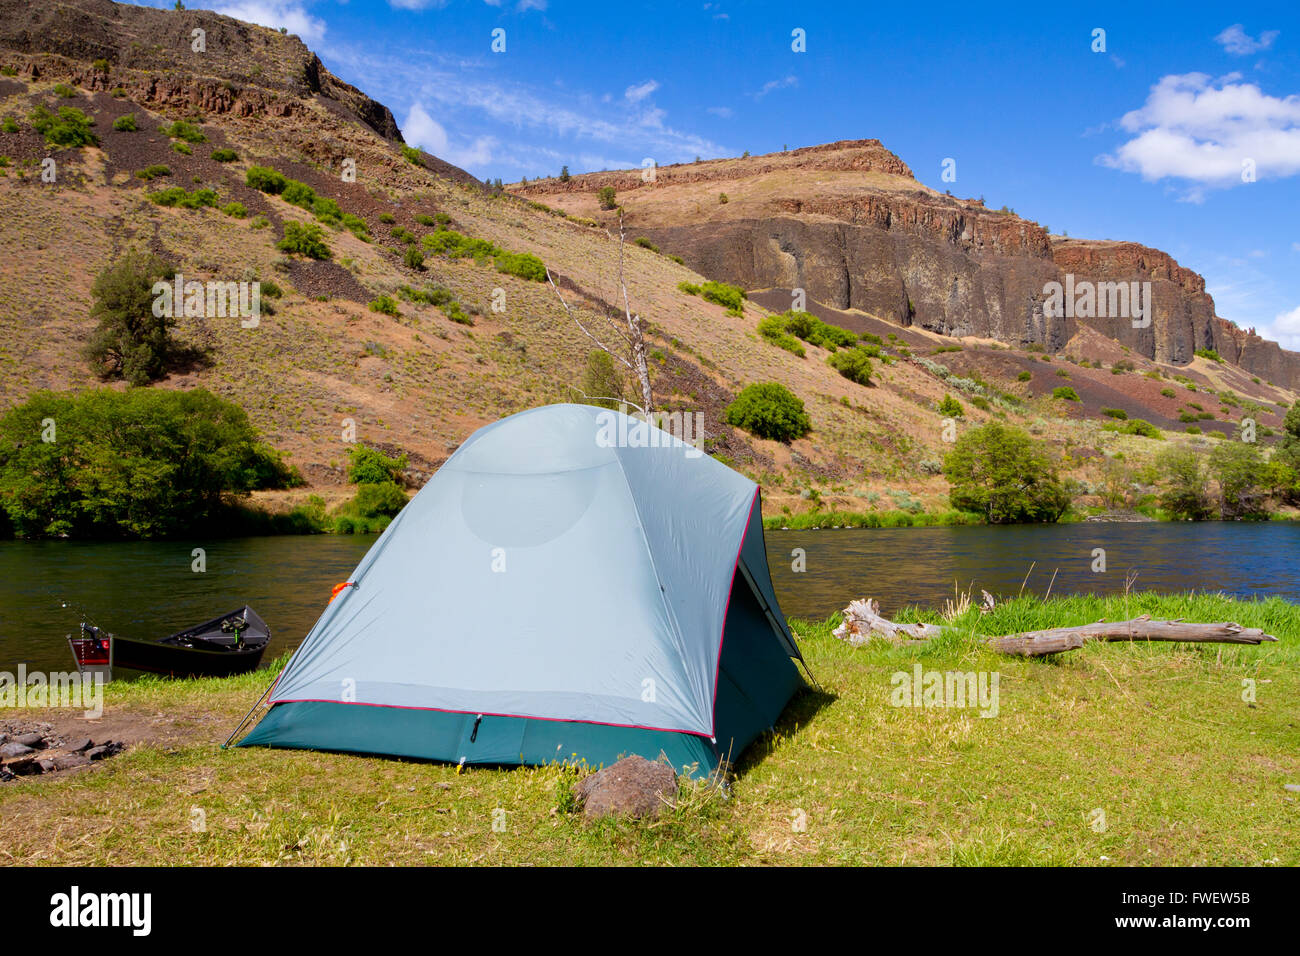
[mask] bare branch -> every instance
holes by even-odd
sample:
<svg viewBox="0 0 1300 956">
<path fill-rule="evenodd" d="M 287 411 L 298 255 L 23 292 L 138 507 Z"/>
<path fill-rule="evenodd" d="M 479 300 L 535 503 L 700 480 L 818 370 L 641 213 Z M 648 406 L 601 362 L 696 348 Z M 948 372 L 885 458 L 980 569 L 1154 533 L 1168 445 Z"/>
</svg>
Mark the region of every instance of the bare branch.
<svg viewBox="0 0 1300 956">
<path fill-rule="evenodd" d="M 611 349 L 594 336 L 575 315 L 563 297 L 551 276 L 549 269 L 545 269 L 547 280 L 569 317 L 585 335 L 593 341 L 600 349 L 621 362 L 630 369 L 634 369 L 631 361 Z"/>
</svg>

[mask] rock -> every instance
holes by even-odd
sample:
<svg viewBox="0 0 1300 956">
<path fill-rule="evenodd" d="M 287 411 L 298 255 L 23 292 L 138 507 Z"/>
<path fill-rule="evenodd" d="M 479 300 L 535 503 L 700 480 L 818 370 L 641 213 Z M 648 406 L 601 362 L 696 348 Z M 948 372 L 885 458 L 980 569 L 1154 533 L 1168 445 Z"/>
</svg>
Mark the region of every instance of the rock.
<svg viewBox="0 0 1300 956">
<path fill-rule="evenodd" d="M 103 759 L 114 756 L 119 753 L 124 749 L 124 745 L 120 743 L 111 741 L 107 741 L 103 744 L 92 748 L 85 752 L 85 756 L 90 760 L 94 761 Z"/>
<path fill-rule="evenodd" d="M 57 770 L 67 770 L 90 765 L 91 759 L 79 752 L 55 757 L 52 762 Z"/>
<path fill-rule="evenodd" d="M 1284 789 L 1291 792 L 1295 792 L 1300 793 L 1300 784 L 1285 784 Z"/>
<path fill-rule="evenodd" d="M 573 788 L 574 796 L 583 808 L 584 817 L 589 820 L 608 815 L 638 817 L 652 817 L 657 815 L 665 800 L 674 797 L 678 791 L 677 775 L 672 768 L 662 763 L 649 761 L 639 756 L 630 756 L 579 781 Z"/>
<path fill-rule="evenodd" d="M 40 749 L 44 747 L 44 738 L 40 733 L 30 732 L 13 737 L 13 741 L 20 744 L 36 749 Z"/>
<path fill-rule="evenodd" d="M 34 752 L 33 748 L 15 741 L 0 746 L 0 758 L 9 759 L 14 759 L 24 757 Z"/>
<path fill-rule="evenodd" d="M 72 740 L 66 748 L 70 753 L 82 753 L 88 750 L 94 745 L 90 738 L 80 738 Z"/>
<path fill-rule="evenodd" d="M 43 758 L 36 761 L 36 765 L 40 768 L 41 772 L 48 773 L 56 771 L 58 768 L 54 759 L 48 758 Z"/>
<path fill-rule="evenodd" d="M 0 767 L 0 782 L 6 782 L 15 779 L 15 775 L 3 767 Z"/>
</svg>

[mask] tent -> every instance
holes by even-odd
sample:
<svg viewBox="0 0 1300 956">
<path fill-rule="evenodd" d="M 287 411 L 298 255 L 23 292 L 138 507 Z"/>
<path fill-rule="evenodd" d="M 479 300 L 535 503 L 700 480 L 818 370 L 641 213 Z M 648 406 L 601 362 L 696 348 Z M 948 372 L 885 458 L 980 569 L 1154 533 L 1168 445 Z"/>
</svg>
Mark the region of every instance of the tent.
<svg viewBox="0 0 1300 956">
<path fill-rule="evenodd" d="M 803 681 L 793 660 L 803 661 L 777 602 L 766 560 L 758 486 L 698 449 L 636 418 L 592 406 L 562 404 L 521 412 L 478 430 L 456 451 L 386 529 L 314 626 L 270 692 L 270 709 L 242 744 L 387 754 L 473 764 L 612 763 L 623 755 L 664 756 L 678 769 L 711 771 L 772 725 Z"/>
</svg>

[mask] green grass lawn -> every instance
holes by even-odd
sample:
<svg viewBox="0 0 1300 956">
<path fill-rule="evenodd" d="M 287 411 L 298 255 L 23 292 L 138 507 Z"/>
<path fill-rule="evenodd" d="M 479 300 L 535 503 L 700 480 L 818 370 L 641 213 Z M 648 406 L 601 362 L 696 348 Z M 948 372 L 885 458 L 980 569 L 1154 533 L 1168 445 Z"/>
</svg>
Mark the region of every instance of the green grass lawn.
<svg viewBox="0 0 1300 956">
<path fill-rule="evenodd" d="M 310 752 L 219 748 L 219 743 L 265 687 L 269 673 L 227 680 L 110 684 L 105 711 L 193 719 L 194 743 L 141 745 L 85 774 L 0 784 L 0 861 L 33 864 L 975 864 L 1300 865 L 1300 796 L 1283 788 L 1300 780 L 1300 608 L 1278 600 L 1254 603 L 1217 598 L 1136 594 L 1130 597 L 1011 600 L 983 617 L 974 609 L 953 620 L 959 631 L 924 647 L 848 646 L 830 635 L 836 621 L 793 625 L 824 694 L 811 691 L 792 701 L 775 733 L 756 742 L 743 757 L 728 789 L 687 784 L 679 803 L 656 821 L 584 824 L 579 816 L 559 811 L 561 791 L 575 778 L 558 767 L 493 770 Z M 1272 632 L 1281 642 L 1259 646 L 1138 644 L 1094 645 L 1050 659 L 1009 658 L 982 649 L 976 636 L 1140 615 L 1196 620 L 1233 620 Z M 998 716 L 983 718 L 976 709 L 894 707 L 890 676 L 919 662 L 924 669 L 998 673 Z M 1254 680 L 1255 704 L 1242 700 L 1247 680 Z M 938 621 L 935 613 L 899 615 Z"/>
</svg>

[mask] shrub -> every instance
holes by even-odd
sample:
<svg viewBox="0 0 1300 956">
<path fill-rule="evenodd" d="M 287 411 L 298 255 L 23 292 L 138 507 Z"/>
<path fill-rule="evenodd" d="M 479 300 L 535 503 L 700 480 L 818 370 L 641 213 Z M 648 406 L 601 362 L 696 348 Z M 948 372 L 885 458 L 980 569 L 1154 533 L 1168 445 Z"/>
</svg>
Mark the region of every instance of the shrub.
<svg viewBox="0 0 1300 956">
<path fill-rule="evenodd" d="M 758 326 L 758 332 L 764 339 L 781 348 L 801 358 L 805 357 L 806 353 L 804 348 L 797 338 L 788 333 L 783 322 L 779 316 L 770 316 L 760 322 Z"/>
<path fill-rule="evenodd" d="M 1148 421 L 1141 419 L 1132 419 L 1123 426 L 1122 431 L 1125 434 L 1136 435 L 1159 440 L 1164 438 L 1159 429 Z"/>
<path fill-rule="evenodd" d="M 939 404 L 937 409 L 940 414 L 946 417 L 964 417 L 964 409 L 960 402 L 948 393 Z"/>
<path fill-rule="evenodd" d="M 496 255 L 502 251 L 489 241 L 466 236 L 453 230 L 440 228 L 432 233 L 425 235 L 421 241 L 427 251 L 437 254 L 443 254 L 452 258 L 471 257 L 478 259 Z"/>
<path fill-rule="evenodd" d="M 64 83 L 55 84 L 54 93 L 61 98 L 74 98 L 77 94 L 76 89 L 69 85 Z"/>
<path fill-rule="evenodd" d="M 160 127 L 160 131 L 169 138 L 182 140 L 191 143 L 200 143 L 206 141 L 206 137 L 197 125 L 183 120 L 177 120 L 170 124 Z"/>
<path fill-rule="evenodd" d="M 646 237 L 638 237 L 633 241 L 636 245 L 656 253 L 659 253 L 659 247 Z"/>
<path fill-rule="evenodd" d="M 720 193 L 718 198 L 719 204 L 726 204 L 730 201 L 726 193 Z"/>
<path fill-rule="evenodd" d="M 156 316 L 153 310 L 155 281 L 173 279 L 175 270 L 169 263 L 157 256 L 132 249 L 100 272 L 92 286 L 91 318 L 98 321 L 84 352 L 100 377 L 124 379 L 131 385 L 143 385 L 162 376 L 176 349 L 170 335 L 174 320 L 167 316 Z"/>
<path fill-rule="evenodd" d="M 728 311 L 738 315 L 743 314 L 744 291 L 737 287 L 726 283 L 710 280 L 701 285 L 701 296 L 707 301 L 713 302 L 727 307 Z"/>
<path fill-rule="evenodd" d="M 1216 350 L 1209 348 L 1199 348 L 1194 351 L 1194 355 L 1219 363 L 1224 361 L 1220 354 Z"/>
<path fill-rule="evenodd" d="M 1206 479 L 1201 455 L 1190 449 L 1175 447 L 1161 453 L 1155 461 L 1156 470 L 1160 477 L 1160 488 L 1158 499 L 1160 505 L 1173 519 L 1204 520 L 1212 514 L 1211 502 L 1206 488 Z"/>
<path fill-rule="evenodd" d="M 409 268 L 416 270 L 421 270 L 424 266 L 424 254 L 420 249 L 415 246 L 409 246 L 405 251 L 403 257 L 404 264 Z"/>
<path fill-rule="evenodd" d="M 198 209 L 208 207 L 215 208 L 218 203 L 218 194 L 210 188 L 201 188 L 188 193 L 183 187 L 171 187 L 156 193 L 149 194 L 149 198 L 156 204 L 162 206 L 189 209 Z"/>
<path fill-rule="evenodd" d="M 79 109 L 67 106 L 59 107 L 57 116 L 49 111 L 44 105 L 38 104 L 28 115 L 34 131 L 44 136 L 48 145 L 64 147 L 76 147 L 90 145 L 96 145 L 98 141 L 90 129 L 94 121 Z"/>
<path fill-rule="evenodd" d="M 844 328 L 826 323 L 809 313 L 791 309 L 780 316 L 789 332 L 813 345 L 824 348 L 833 352 L 838 347 L 853 347 L 858 341 L 859 337 L 854 333 Z M 879 358 L 879 348 L 870 345 L 868 353 Z"/>
<path fill-rule="evenodd" d="M 134 113 L 127 113 L 115 119 L 111 127 L 116 131 L 133 132 L 138 129 Z"/>
<path fill-rule="evenodd" d="M 1185 429 L 1185 433 L 1191 435 L 1199 435 L 1203 433 L 1203 431 L 1198 425 L 1190 425 Z"/>
<path fill-rule="evenodd" d="M 390 296 L 386 295 L 382 295 L 369 302 L 368 306 L 371 311 L 395 317 L 400 316 L 400 311 L 396 301 Z"/>
<path fill-rule="evenodd" d="M 701 290 L 701 286 L 697 284 L 686 281 L 682 281 L 677 286 L 678 290 L 692 296 L 696 296 L 700 294 Z"/>
<path fill-rule="evenodd" d="M 1160 394 L 1165 397 L 1171 398 L 1176 397 L 1176 392 L 1171 388 L 1161 388 Z"/>
<path fill-rule="evenodd" d="M 395 223 L 395 218 L 393 214 L 388 212 L 384 212 L 379 215 L 380 222 L 387 224 Z"/>
<path fill-rule="evenodd" d="M 155 164 L 134 172 L 136 177 L 146 181 L 165 176 L 170 176 L 170 170 L 168 166 L 160 164 Z"/>
<path fill-rule="evenodd" d="M 1081 401 L 1075 389 L 1070 386 L 1061 386 L 1052 389 L 1052 398 L 1057 399 L 1071 401 Z"/>
<path fill-rule="evenodd" d="M 221 207 L 223 213 L 234 218 L 241 219 L 247 218 L 248 214 L 247 208 L 241 203 L 237 201 L 233 201 Z"/>
<path fill-rule="evenodd" d="M 192 148 L 187 142 L 179 141 L 171 143 L 171 149 L 178 153 L 186 155 L 192 155 Z"/>
<path fill-rule="evenodd" d="M 413 218 L 416 222 L 427 227 L 434 227 L 437 221 L 431 216 L 427 214 L 416 214 Z"/>
<path fill-rule="evenodd" d="M 581 381 L 584 403 L 600 407 L 616 409 L 624 397 L 624 384 L 611 355 L 602 349 L 593 349 L 588 353 Z"/>
<path fill-rule="evenodd" d="M 277 248 L 288 253 L 306 256 L 313 259 L 322 260 L 331 258 L 332 253 L 324 240 L 322 231 L 319 225 L 288 220 L 284 224 L 284 236 L 277 244 Z"/>
<path fill-rule="evenodd" d="M 1059 479 L 1043 445 L 1018 428 L 991 422 L 960 436 L 944 460 L 944 475 L 950 483 L 950 501 L 955 509 L 980 513 L 993 524 L 1058 520 L 1070 506 L 1070 491 Z"/>
<path fill-rule="evenodd" d="M 1025 370 L 1019 373 L 1017 377 L 1017 381 L 1024 382 L 1031 381 L 1033 377 L 1032 372 Z"/>
<path fill-rule="evenodd" d="M 289 181 L 283 174 L 269 167 L 254 165 L 249 168 L 246 173 L 246 184 L 250 187 L 269 194 L 279 194 L 284 190 Z"/>
<path fill-rule="evenodd" d="M 423 166 L 420 149 L 407 145 L 402 145 L 402 155 L 407 161 L 418 166 Z"/>
<path fill-rule="evenodd" d="M 356 237 L 366 242 L 372 242 L 368 226 L 364 219 L 355 215 L 348 213 L 343 213 L 340 220 L 343 227 L 347 229 Z"/>
<path fill-rule="evenodd" d="M 309 211 L 313 211 L 313 206 L 316 196 L 313 188 L 302 182 L 292 179 L 286 179 L 285 185 L 280 194 L 282 199 L 289 203 Z"/>
<path fill-rule="evenodd" d="M 754 383 L 743 389 L 725 410 L 725 421 L 729 424 L 743 429 L 763 438 L 788 442 L 807 434 L 811 429 L 811 423 L 802 401 L 780 383 Z"/>
<path fill-rule="evenodd" d="M 218 148 L 211 153 L 211 158 L 215 161 L 224 163 L 238 161 L 238 154 L 234 149 L 228 148 Z"/>
<path fill-rule="evenodd" d="M 6 116 L 0 123 L 0 130 L 7 133 L 16 133 L 20 131 L 20 127 L 16 121 L 12 116 Z"/>
<path fill-rule="evenodd" d="M 605 210 L 612 210 L 616 208 L 616 193 L 614 187 L 610 186 L 603 186 L 597 192 L 597 198 L 600 209 Z"/>
<path fill-rule="evenodd" d="M 349 482 L 355 484 L 377 484 L 398 482 L 408 463 L 408 456 L 404 454 L 396 458 L 388 457 L 382 452 L 362 444 L 356 444 L 350 449 L 347 476 Z"/>
<path fill-rule="evenodd" d="M 1117 408 L 1104 408 L 1100 410 L 1103 416 L 1119 420 L 1124 420 L 1128 419 L 1128 414 L 1125 410 Z"/>
<path fill-rule="evenodd" d="M 860 385 L 869 385 L 873 369 L 870 357 L 870 353 L 867 349 L 855 346 L 838 351 L 828 357 L 827 361 L 830 366 L 834 368 L 844 377 Z"/>
<path fill-rule="evenodd" d="M 496 268 L 498 272 L 514 275 L 532 281 L 544 281 L 546 277 L 546 269 L 544 263 L 537 257 L 529 253 L 514 253 L 504 252 L 496 255 Z"/>
</svg>

